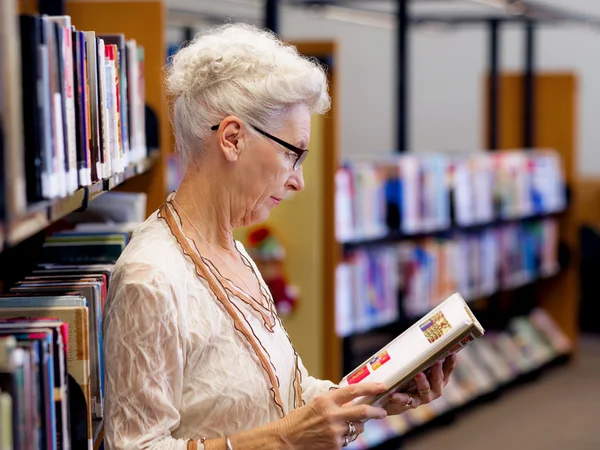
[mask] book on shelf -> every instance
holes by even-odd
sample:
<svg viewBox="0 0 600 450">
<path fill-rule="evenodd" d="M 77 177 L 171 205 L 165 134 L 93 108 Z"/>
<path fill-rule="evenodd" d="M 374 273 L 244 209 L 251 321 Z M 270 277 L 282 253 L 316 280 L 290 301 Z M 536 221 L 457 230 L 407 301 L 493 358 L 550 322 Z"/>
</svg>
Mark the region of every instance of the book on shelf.
<svg viewBox="0 0 600 450">
<path fill-rule="evenodd" d="M 68 228 L 54 231 L 46 236 L 36 268 L 16 282 L 0 298 L 0 348 L 4 337 L 14 337 L 16 353 L 26 353 L 25 368 L 18 367 L 19 390 L 10 391 L 2 389 L 2 375 L 4 367 L 0 364 L 0 389 L 8 395 L 6 399 L 18 413 L 11 416 L 7 423 L 13 429 L 14 449 L 46 448 L 51 449 L 90 448 L 94 439 L 93 420 L 103 419 L 104 409 L 104 383 L 103 334 L 102 323 L 112 270 L 116 261 L 130 240 L 134 224 L 143 221 L 146 197 L 142 194 L 115 194 L 97 209 L 71 218 L 75 223 L 63 222 Z M 127 214 L 118 213 L 126 206 Z M 80 223 L 76 219 L 88 221 Z"/>
<path fill-rule="evenodd" d="M 399 276 L 397 268 L 399 263 L 398 254 L 395 248 L 390 247 L 367 250 L 360 250 L 347 257 L 336 269 L 336 329 L 339 336 L 344 336 L 369 330 L 375 326 L 380 326 L 392 323 L 399 318 L 398 298 Z"/>
<path fill-rule="evenodd" d="M 466 227 L 488 224 L 500 219 L 514 219 L 563 211 L 566 205 L 565 184 L 560 158 L 555 151 L 541 149 L 533 151 L 509 151 L 452 155 L 434 154 L 391 155 L 365 161 L 347 160 L 336 173 L 335 186 L 336 236 L 339 242 L 348 243 L 399 234 L 407 236 L 446 230 L 451 227 Z"/>
<path fill-rule="evenodd" d="M 484 330 L 460 294 L 455 293 L 387 345 L 342 379 L 339 385 L 341 387 L 364 382 L 376 382 L 383 383 L 387 389 L 386 393 L 376 396 L 363 396 L 354 401 L 359 404 L 385 405 L 391 392 L 416 392 L 414 378 L 418 373 L 427 371 L 438 361 L 442 361 L 451 354 L 458 352 L 471 342 L 483 336 Z"/>
<path fill-rule="evenodd" d="M 139 162 L 146 157 L 144 50 L 134 41 L 121 34 L 107 35 L 76 29 L 68 15 L 57 16 L 18 14 L 15 0 L 6 0 L 0 7 L 0 135 L 2 142 L 2 176 L 5 180 L 1 194 L 9 221 L 29 211 L 29 206 L 42 201 L 66 197 L 80 188 L 122 172 L 131 164 Z"/>
<path fill-rule="evenodd" d="M 377 246 L 356 248 L 346 252 L 336 271 L 336 331 L 338 336 L 345 337 L 395 322 L 399 319 L 406 320 L 417 317 L 434 307 L 454 292 L 460 292 L 467 302 L 485 297 L 503 290 L 513 289 L 535 280 L 556 274 L 560 268 L 558 258 L 558 226 L 556 218 L 544 218 L 521 223 L 509 223 L 466 232 L 456 231 L 442 237 L 421 239 L 417 241 L 408 240 Z"/>
</svg>

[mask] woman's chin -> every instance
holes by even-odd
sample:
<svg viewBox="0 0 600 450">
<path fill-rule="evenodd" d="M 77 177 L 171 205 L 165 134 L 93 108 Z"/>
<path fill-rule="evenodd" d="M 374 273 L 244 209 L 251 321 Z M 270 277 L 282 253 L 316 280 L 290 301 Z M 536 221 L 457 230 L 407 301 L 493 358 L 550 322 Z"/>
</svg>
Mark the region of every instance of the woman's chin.
<svg viewBox="0 0 600 450">
<path fill-rule="evenodd" d="M 259 210 L 254 211 L 249 220 L 241 226 L 246 226 L 244 227 L 260 224 L 264 222 L 269 218 L 271 210 L 268 208 L 262 208 Z"/>
</svg>

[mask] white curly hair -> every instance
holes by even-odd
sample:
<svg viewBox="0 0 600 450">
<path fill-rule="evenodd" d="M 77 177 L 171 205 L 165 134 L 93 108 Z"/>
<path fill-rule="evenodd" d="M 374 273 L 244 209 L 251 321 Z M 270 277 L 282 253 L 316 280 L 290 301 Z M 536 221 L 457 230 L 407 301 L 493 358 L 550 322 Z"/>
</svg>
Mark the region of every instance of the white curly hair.
<svg viewBox="0 0 600 450">
<path fill-rule="evenodd" d="M 228 115 L 235 115 L 247 123 L 266 130 L 277 131 L 290 109 L 299 104 L 305 104 L 311 113 L 324 114 L 330 107 L 326 73 L 318 62 L 300 55 L 294 46 L 284 44 L 273 33 L 245 24 L 238 23 L 220 26 L 198 34 L 189 45 L 179 50 L 172 58 L 166 74 L 166 91 L 173 101 L 171 115 L 178 151 L 183 161 L 188 161 L 200 155 L 211 132 L 210 128 Z"/>
</svg>

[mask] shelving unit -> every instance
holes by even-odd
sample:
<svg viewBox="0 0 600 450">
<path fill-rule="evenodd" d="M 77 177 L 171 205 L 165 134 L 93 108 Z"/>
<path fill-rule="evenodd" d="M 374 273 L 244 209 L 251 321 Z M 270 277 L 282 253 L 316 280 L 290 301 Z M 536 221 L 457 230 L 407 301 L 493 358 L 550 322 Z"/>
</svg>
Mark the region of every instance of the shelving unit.
<svg viewBox="0 0 600 450">
<path fill-rule="evenodd" d="M 145 105 L 139 103 L 141 114 L 145 114 L 147 151 L 143 160 L 128 165 L 122 172 L 80 188 L 66 197 L 30 204 L 25 208 L 13 209 L 4 222 L 0 221 L 0 263 L 3 269 L 0 284 L 3 293 L 9 289 L 37 264 L 46 232 L 62 225 L 61 221 L 72 213 L 85 210 L 88 205 L 106 192 L 121 191 L 146 193 L 147 215 L 162 205 L 166 196 L 165 156 L 169 151 L 171 138 L 162 89 L 162 69 L 165 63 L 164 24 L 164 0 L 97 1 L 59 0 L 8 0 L 15 3 L 15 13 L 59 15 L 68 15 L 77 30 L 93 31 L 99 34 L 122 34 L 144 48 L 143 59 L 143 85 L 145 89 Z M 104 436 L 104 424 L 102 420 L 93 420 L 90 434 L 85 435 L 94 450 L 102 449 Z M 135 89 L 129 89 L 128 95 L 135 95 Z M 25 154 L 15 150 L 11 155 Z M 15 144 L 11 149 L 20 149 Z M 140 151 L 141 144 L 134 149 Z M 131 143 L 133 149 L 133 133 Z"/>
<path fill-rule="evenodd" d="M 129 180 L 146 173 L 155 165 L 159 157 L 159 152 L 155 152 L 139 163 L 128 166 L 124 172 L 114 175 L 107 179 L 99 181 L 87 187 L 80 188 L 73 194 L 67 197 L 34 205 L 26 215 L 0 226 L 0 236 L 3 236 L 2 243 L 0 249 L 13 247 L 71 213 L 85 208 L 87 204 L 104 193 L 113 190 Z"/>
<path fill-rule="evenodd" d="M 500 219 L 489 222 L 465 226 L 453 226 L 448 228 L 427 232 L 411 234 L 406 234 L 399 231 L 387 234 L 383 236 L 374 238 L 351 240 L 340 242 L 345 252 L 358 248 L 389 244 L 409 240 L 417 240 L 432 237 L 442 237 L 457 232 L 465 232 L 482 230 L 487 228 L 509 224 L 513 223 L 528 222 L 546 218 L 558 217 L 565 212 L 556 212 L 556 213 L 532 215 L 531 216 L 507 219 Z"/>
</svg>

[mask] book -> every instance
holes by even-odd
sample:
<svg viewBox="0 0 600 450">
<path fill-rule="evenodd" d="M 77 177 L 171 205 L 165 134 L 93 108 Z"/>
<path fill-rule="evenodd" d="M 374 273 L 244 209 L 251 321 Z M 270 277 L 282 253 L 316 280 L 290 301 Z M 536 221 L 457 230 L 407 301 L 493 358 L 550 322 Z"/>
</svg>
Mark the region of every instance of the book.
<svg viewBox="0 0 600 450">
<path fill-rule="evenodd" d="M 408 236 L 448 230 L 454 227 L 469 227 L 490 224 L 499 219 L 517 219 L 562 211 L 566 206 L 565 181 L 559 154 L 551 150 L 504 151 L 491 154 L 483 152 L 455 154 L 422 153 L 398 156 L 353 157 L 338 168 L 335 178 L 336 239 L 342 243 L 392 236 Z"/>
<path fill-rule="evenodd" d="M 413 379 L 418 373 L 427 371 L 438 361 L 443 360 L 451 354 L 459 351 L 471 342 L 484 335 L 483 328 L 459 293 L 455 293 L 403 333 L 342 379 L 338 386 L 342 387 L 363 382 L 376 382 L 383 383 L 387 389 L 385 393 L 377 396 L 365 396 L 355 399 L 355 403 L 384 406 L 391 392 L 416 392 L 416 386 Z"/>
<path fill-rule="evenodd" d="M 20 15 L 20 23 L 22 83 L 23 102 L 22 107 L 24 132 L 25 166 L 26 170 L 27 196 L 28 203 L 33 203 L 44 198 L 44 193 L 42 189 L 42 182 L 44 165 L 42 160 L 45 156 L 42 137 L 43 124 L 40 106 L 42 102 L 40 97 L 43 93 L 42 89 L 39 50 L 41 39 L 41 20 L 37 17 L 29 15 Z"/>
<path fill-rule="evenodd" d="M 536 365 L 529 363 L 527 354 L 522 351 L 522 347 L 535 346 L 538 339 L 546 339 L 549 334 L 560 337 L 551 345 L 555 353 L 560 354 L 569 343 L 567 337 L 561 337 L 562 331 L 545 310 L 538 308 L 528 315 L 515 318 L 524 328 L 530 325 L 536 329 L 526 333 L 494 332 L 487 331 L 483 338 L 478 339 L 458 354 L 456 367 L 443 391 L 443 396 L 430 403 L 408 411 L 403 414 L 389 416 L 384 419 L 365 423 L 364 433 L 348 446 L 348 450 L 362 450 L 377 446 L 389 439 L 404 435 L 410 431 L 453 409 L 458 408 L 488 392 L 534 370 Z M 542 329 L 539 328 L 538 322 L 543 324 Z"/>
<path fill-rule="evenodd" d="M 11 293 L 23 295 L 20 297 L 13 297 L 10 301 L 7 296 L 0 297 L 0 308 L 19 308 L 26 312 L 31 308 L 81 306 L 88 307 L 89 313 L 89 327 L 91 386 L 92 403 L 91 408 L 95 419 L 101 419 L 103 408 L 103 379 L 102 330 L 102 286 L 96 281 L 85 279 L 68 281 L 52 280 L 31 280 L 19 282 L 17 286 L 11 289 Z M 55 295 L 54 301 L 41 302 L 40 297 L 29 298 L 25 295 L 40 295 L 38 294 Z M 77 295 L 67 296 L 68 291 L 76 291 Z M 79 294 L 83 295 L 87 302 L 82 302 Z"/>
<path fill-rule="evenodd" d="M 23 354 L 23 375 L 22 392 L 13 397 L 14 404 L 24 419 L 26 431 L 15 435 L 24 440 L 25 448 L 70 449 L 70 442 L 74 442 L 71 436 L 69 392 L 67 385 L 67 372 L 65 354 L 66 348 L 64 344 L 68 337 L 67 325 L 57 320 L 17 318 L 19 319 L 0 320 L 0 341 L 5 342 L 7 337 L 16 340 L 16 346 Z M 44 442 L 44 446 L 30 445 L 34 441 Z"/>
<path fill-rule="evenodd" d="M 42 308 L 0 308 L 0 319 L 6 319 L 0 321 L 0 333 L 3 330 L 14 329 L 21 325 L 26 319 L 38 326 L 43 325 L 43 318 L 55 318 L 59 321 L 68 323 L 67 358 L 68 372 L 77 382 L 83 391 L 87 408 L 85 422 L 87 426 L 87 435 L 89 440 L 93 439 L 92 430 L 92 405 L 90 377 L 91 373 L 90 364 L 90 344 L 88 307 L 46 307 Z"/>
<path fill-rule="evenodd" d="M 71 20 L 69 16 L 44 16 L 52 23 L 56 25 L 55 29 L 57 38 L 58 48 L 59 71 L 60 77 L 62 97 L 62 113 L 64 136 L 65 150 L 65 168 L 67 172 L 67 193 L 73 193 L 78 187 L 77 161 L 78 163 L 77 150 L 76 115 L 75 98 L 75 80 L 71 24 Z"/>
<path fill-rule="evenodd" d="M 92 181 L 97 181 L 103 178 L 104 174 L 104 154 L 101 150 L 101 136 L 99 94 L 98 59 L 97 50 L 97 42 L 95 32 L 91 31 L 84 32 L 85 46 L 85 67 L 87 74 L 83 75 L 86 79 L 86 89 L 90 92 L 87 96 L 88 101 L 89 113 L 88 118 L 90 123 L 88 132 L 89 144 L 92 160 L 91 170 L 92 172 Z"/>
</svg>

